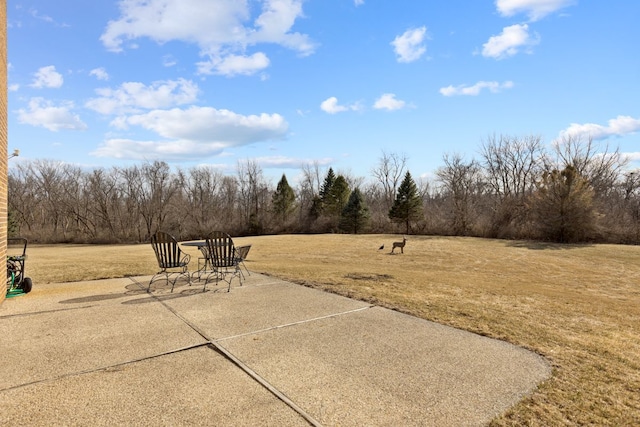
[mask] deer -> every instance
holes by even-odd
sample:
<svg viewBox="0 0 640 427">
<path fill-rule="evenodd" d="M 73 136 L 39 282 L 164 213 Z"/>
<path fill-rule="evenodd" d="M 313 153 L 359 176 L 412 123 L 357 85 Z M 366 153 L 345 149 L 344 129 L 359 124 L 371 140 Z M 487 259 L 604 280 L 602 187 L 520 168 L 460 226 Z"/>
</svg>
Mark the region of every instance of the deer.
<svg viewBox="0 0 640 427">
<path fill-rule="evenodd" d="M 405 236 L 403 236 L 403 238 L 402 242 L 393 242 L 392 246 L 392 250 L 391 253 L 393 254 L 395 250 L 395 248 L 400 248 L 402 254 L 403 253 L 405 252 L 403 250 L 406 244 L 406 240 L 407 240 Z"/>
</svg>

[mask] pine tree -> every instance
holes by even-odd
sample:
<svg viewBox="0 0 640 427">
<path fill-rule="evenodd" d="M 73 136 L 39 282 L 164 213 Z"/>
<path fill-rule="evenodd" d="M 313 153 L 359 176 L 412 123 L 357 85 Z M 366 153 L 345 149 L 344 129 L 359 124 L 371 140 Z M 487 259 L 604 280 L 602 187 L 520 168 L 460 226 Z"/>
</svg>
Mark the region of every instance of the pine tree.
<svg viewBox="0 0 640 427">
<path fill-rule="evenodd" d="M 389 217 L 392 221 L 405 224 L 406 228 L 406 234 L 410 234 L 410 223 L 422 217 L 422 201 L 418 194 L 417 186 L 411 176 L 410 172 L 407 171 L 403 180 L 397 192 L 395 201 L 389 213 Z"/>
<path fill-rule="evenodd" d="M 340 226 L 341 230 L 348 232 L 352 232 L 356 234 L 364 229 L 368 223 L 370 216 L 369 210 L 358 187 L 352 191 L 352 192 L 346 205 L 342 211 Z"/>
<path fill-rule="evenodd" d="M 331 167 L 330 167 L 322 185 L 319 192 L 320 199 L 324 202 L 330 193 L 336 179 L 335 173 Z"/>
<path fill-rule="evenodd" d="M 346 180 L 342 175 L 338 175 L 333 183 L 329 192 L 324 199 L 323 208 L 325 213 L 330 216 L 339 216 L 344 208 L 348 200 L 350 192 L 349 186 Z"/>
<path fill-rule="evenodd" d="M 327 211 L 327 207 L 331 205 L 331 194 L 336 178 L 335 174 L 332 168 L 330 167 L 319 190 L 319 194 L 313 198 L 311 207 L 309 211 L 309 214 L 311 218 L 317 219 Z"/>
<path fill-rule="evenodd" d="M 275 192 L 272 197 L 272 202 L 273 212 L 280 217 L 283 224 L 286 222 L 288 216 L 294 208 L 295 198 L 294 190 L 289 185 L 285 174 L 283 174 L 281 179 L 278 184 Z"/>
</svg>

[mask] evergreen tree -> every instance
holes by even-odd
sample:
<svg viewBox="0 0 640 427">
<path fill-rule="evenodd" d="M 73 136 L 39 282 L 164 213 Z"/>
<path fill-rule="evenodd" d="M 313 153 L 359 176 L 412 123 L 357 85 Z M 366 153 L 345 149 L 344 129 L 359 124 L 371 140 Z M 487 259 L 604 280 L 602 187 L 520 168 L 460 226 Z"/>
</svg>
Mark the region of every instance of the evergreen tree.
<svg viewBox="0 0 640 427">
<path fill-rule="evenodd" d="M 320 187 L 318 195 L 313 197 L 311 206 L 309 211 L 309 215 L 311 218 L 318 219 L 324 212 L 326 214 L 327 206 L 331 205 L 331 194 L 336 178 L 335 174 L 332 168 L 330 167 L 321 186 Z"/>
<path fill-rule="evenodd" d="M 295 195 L 294 191 L 288 183 L 288 182 L 284 173 L 278 184 L 275 192 L 272 197 L 272 202 L 273 212 L 278 216 L 279 216 L 283 224 L 286 222 L 288 216 L 294 208 L 295 199 Z"/>
<path fill-rule="evenodd" d="M 317 220 L 320 216 L 322 212 L 322 201 L 320 197 L 316 195 L 317 196 L 314 196 L 311 202 L 311 206 L 309 210 L 309 215 L 312 219 Z"/>
<path fill-rule="evenodd" d="M 331 167 L 330 167 L 325 178 L 323 183 L 319 191 L 319 195 L 322 201 L 324 202 L 331 192 L 333 186 L 336 179 L 335 173 Z"/>
<path fill-rule="evenodd" d="M 405 224 L 406 228 L 406 234 L 410 234 L 410 222 L 419 219 L 422 215 L 422 201 L 418 194 L 417 187 L 409 171 L 407 171 L 403 180 L 397 192 L 395 201 L 389 212 L 389 217 L 392 221 Z"/>
<path fill-rule="evenodd" d="M 348 232 L 352 232 L 356 234 L 364 229 L 368 223 L 370 216 L 369 210 L 358 187 L 352 192 L 346 205 L 342 211 L 340 226 L 341 230 Z"/>
<path fill-rule="evenodd" d="M 350 191 L 349 186 L 346 180 L 342 175 L 337 175 L 330 190 L 324 199 L 323 208 L 325 213 L 330 216 L 339 216 L 346 205 L 349 197 Z"/>
</svg>

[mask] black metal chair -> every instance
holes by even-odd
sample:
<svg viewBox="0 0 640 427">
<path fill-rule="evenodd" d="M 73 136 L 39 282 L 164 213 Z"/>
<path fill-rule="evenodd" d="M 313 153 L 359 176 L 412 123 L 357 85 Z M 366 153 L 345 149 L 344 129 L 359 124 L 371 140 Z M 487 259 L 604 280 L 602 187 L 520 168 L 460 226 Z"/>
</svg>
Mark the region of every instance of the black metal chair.
<svg viewBox="0 0 640 427">
<path fill-rule="evenodd" d="M 244 268 L 248 275 L 250 275 L 250 273 L 246 266 L 244 262 L 246 259 L 251 248 L 251 245 L 246 245 L 242 246 L 236 247 L 236 254 L 238 258 L 240 263 Z M 243 277 L 244 279 L 244 274 Z"/>
<path fill-rule="evenodd" d="M 238 256 L 232 238 L 226 233 L 219 231 L 215 231 L 206 240 L 207 254 L 210 267 L 212 269 L 206 277 L 203 289 L 203 292 L 211 279 L 215 277 L 216 287 L 221 279 L 229 284 L 227 291 L 230 291 L 231 282 L 236 276 L 242 286 L 242 273 L 240 269 L 240 264 L 241 260 Z"/>
<path fill-rule="evenodd" d="M 190 255 L 183 252 L 180 248 L 176 239 L 166 232 L 159 231 L 151 238 L 151 244 L 154 250 L 160 270 L 151 278 L 147 291 L 149 291 L 152 283 L 160 278 L 164 276 L 168 285 L 170 282 L 170 277 L 175 274 L 175 278 L 171 282 L 171 293 L 173 291 L 175 284 L 181 276 L 186 276 L 190 285 L 191 278 L 188 272 L 188 266 L 190 259 Z"/>
<path fill-rule="evenodd" d="M 193 272 L 192 276 L 197 276 L 198 280 L 201 280 L 202 276 L 209 274 L 213 270 L 210 264 L 210 257 L 208 248 L 205 241 L 205 245 L 201 246 L 198 246 L 198 248 L 203 255 L 197 259 L 197 271 Z"/>
</svg>

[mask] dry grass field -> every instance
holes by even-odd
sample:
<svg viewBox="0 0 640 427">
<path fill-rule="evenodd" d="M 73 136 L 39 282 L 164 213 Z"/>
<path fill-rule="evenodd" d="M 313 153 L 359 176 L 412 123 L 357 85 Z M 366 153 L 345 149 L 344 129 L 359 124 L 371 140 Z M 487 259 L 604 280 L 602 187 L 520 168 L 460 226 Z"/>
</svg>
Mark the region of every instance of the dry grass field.
<svg viewBox="0 0 640 427">
<path fill-rule="evenodd" d="M 515 241 L 417 236 L 409 236 L 404 254 L 390 254 L 391 244 L 399 236 L 377 235 L 286 235 L 237 238 L 236 244 L 253 244 L 246 264 L 249 269 L 317 288 L 364 300 L 423 318 L 503 340 L 532 350 L 546 357 L 554 368 L 553 376 L 528 398 L 494 421 L 494 425 L 556 426 L 561 425 L 640 426 L 640 247 L 613 245 L 562 245 Z M 156 269 L 151 245 L 103 246 L 74 246 L 34 246 L 28 248 L 27 275 L 33 278 L 35 291 L 45 283 L 152 274 Z M 186 248 L 194 257 L 198 255 L 197 248 Z M 384 243 L 385 250 L 377 250 Z"/>
</svg>

